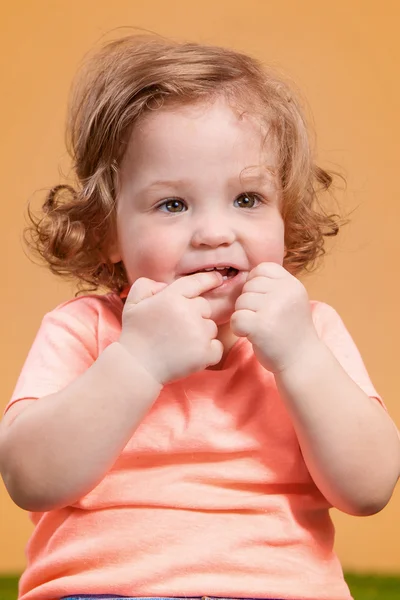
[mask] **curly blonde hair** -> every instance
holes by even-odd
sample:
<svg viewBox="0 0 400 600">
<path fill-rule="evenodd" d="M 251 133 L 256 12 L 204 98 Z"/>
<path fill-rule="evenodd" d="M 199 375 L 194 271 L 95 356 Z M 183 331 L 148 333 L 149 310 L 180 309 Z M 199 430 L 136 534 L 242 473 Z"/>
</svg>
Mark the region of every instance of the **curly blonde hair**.
<svg viewBox="0 0 400 600">
<path fill-rule="evenodd" d="M 307 125 L 299 102 L 289 85 L 278 75 L 249 56 L 230 49 L 194 43 L 179 43 L 148 35 L 130 35 L 107 43 L 84 62 L 72 89 L 67 122 L 67 143 L 76 177 L 76 185 L 58 185 L 49 191 L 39 216 L 29 211 L 31 224 L 27 231 L 28 241 L 56 274 L 77 278 L 81 288 L 96 289 L 101 286 L 119 293 L 128 283 L 123 263 L 113 264 L 108 257 L 109 249 L 116 238 L 116 209 L 119 166 L 132 128 L 144 114 L 168 104 L 189 104 L 223 95 L 237 107 L 247 111 L 251 109 L 267 125 L 275 140 L 278 154 L 278 173 L 282 187 L 286 253 L 283 265 L 294 274 L 313 267 L 317 259 L 324 254 L 324 237 L 338 234 L 340 222 L 338 215 L 326 213 L 320 201 L 320 194 L 328 190 L 332 183 L 332 175 L 314 164 Z"/>
</svg>

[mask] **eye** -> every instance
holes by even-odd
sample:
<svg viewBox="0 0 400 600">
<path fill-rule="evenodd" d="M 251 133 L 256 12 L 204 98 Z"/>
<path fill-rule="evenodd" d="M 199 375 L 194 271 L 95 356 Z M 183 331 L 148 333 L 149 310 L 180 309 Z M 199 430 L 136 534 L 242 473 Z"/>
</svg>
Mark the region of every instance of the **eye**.
<svg viewBox="0 0 400 600">
<path fill-rule="evenodd" d="M 261 201 L 257 194 L 251 192 L 247 192 L 239 195 L 234 201 L 235 205 L 241 208 L 253 208 L 259 205 Z"/>
<path fill-rule="evenodd" d="M 158 210 L 159 209 L 163 212 L 174 213 L 178 213 L 183 212 L 186 210 L 186 206 L 182 200 L 172 198 L 167 200 L 158 206 Z"/>
</svg>

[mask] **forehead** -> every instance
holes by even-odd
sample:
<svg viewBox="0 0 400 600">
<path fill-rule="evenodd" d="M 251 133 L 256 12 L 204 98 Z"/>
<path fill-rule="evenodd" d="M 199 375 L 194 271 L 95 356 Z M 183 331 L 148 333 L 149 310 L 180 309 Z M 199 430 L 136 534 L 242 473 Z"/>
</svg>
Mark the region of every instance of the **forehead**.
<svg viewBox="0 0 400 600">
<path fill-rule="evenodd" d="M 186 161 L 192 157 L 210 163 L 214 160 L 220 163 L 226 161 L 240 164 L 241 168 L 268 163 L 272 168 L 276 162 L 276 156 L 274 140 L 267 123 L 253 112 L 240 110 L 229 104 L 225 98 L 219 97 L 215 99 L 193 104 L 166 106 L 153 111 L 148 111 L 134 127 L 131 133 L 126 154 L 127 159 L 141 162 L 152 161 L 154 165 L 158 162 L 176 162 L 182 160 Z"/>
</svg>

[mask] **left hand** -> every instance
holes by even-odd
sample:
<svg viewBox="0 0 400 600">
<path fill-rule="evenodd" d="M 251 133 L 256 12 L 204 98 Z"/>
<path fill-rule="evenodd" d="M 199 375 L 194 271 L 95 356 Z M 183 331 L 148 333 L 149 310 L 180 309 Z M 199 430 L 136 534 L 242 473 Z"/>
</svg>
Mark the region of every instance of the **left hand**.
<svg viewBox="0 0 400 600">
<path fill-rule="evenodd" d="M 261 263 L 250 272 L 241 294 L 235 305 L 235 311 L 231 318 L 231 328 L 234 334 L 240 337 L 247 337 L 252 344 L 256 355 L 260 363 L 267 369 L 275 373 L 281 372 L 303 357 L 308 348 L 320 342 L 313 323 L 308 295 L 302 283 L 277 263 Z"/>
</svg>

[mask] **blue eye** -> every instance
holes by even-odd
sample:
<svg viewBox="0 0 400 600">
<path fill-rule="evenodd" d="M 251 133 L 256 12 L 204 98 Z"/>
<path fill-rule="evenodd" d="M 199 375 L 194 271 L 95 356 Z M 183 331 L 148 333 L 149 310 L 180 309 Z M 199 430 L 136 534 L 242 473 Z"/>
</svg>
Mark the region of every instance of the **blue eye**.
<svg viewBox="0 0 400 600">
<path fill-rule="evenodd" d="M 176 199 L 169 199 L 164 202 L 160 205 L 157 207 L 164 212 L 174 213 L 178 213 L 183 212 L 187 209 L 183 201 Z"/>
<path fill-rule="evenodd" d="M 241 208 L 254 208 L 254 207 L 259 205 L 260 204 L 260 200 L 258 196 L 254 193 L 249 193 L 245 192 L 247 193 L 243 193 L 236 198 L 234 202 L 236 206 L 240 207 Z"/>
</svg>

